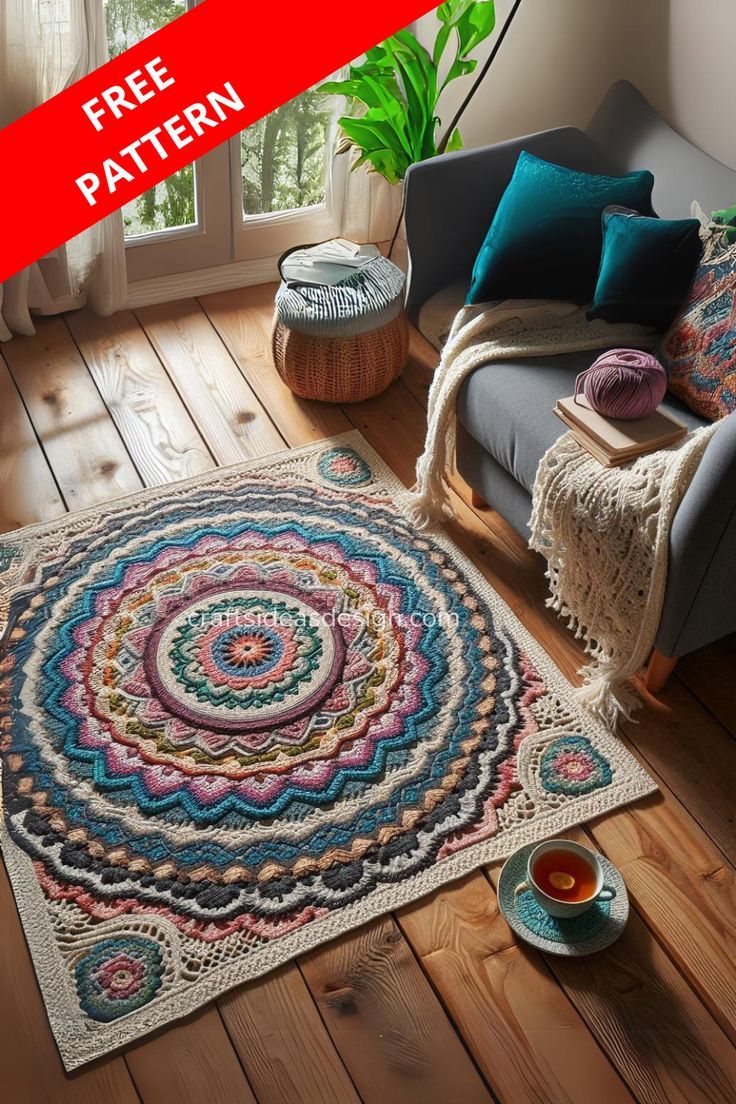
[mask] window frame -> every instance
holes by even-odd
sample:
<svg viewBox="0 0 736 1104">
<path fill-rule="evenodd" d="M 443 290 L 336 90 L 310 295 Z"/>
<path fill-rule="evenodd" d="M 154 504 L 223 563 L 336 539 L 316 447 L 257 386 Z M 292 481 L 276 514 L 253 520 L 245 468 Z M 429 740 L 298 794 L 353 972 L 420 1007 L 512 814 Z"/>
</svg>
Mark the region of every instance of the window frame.
<svg viewBox="0 0 736 1104">
<path fill-rule="evenodd" d="M 230 178 L 233 248 L 233 260 L 238 261 L 255 260 L 279 255 L 296 244 L 330 239 L 340 233 L 346 180 L 346 158 L 334 156 L 337 111 L 327 137 L 328 154 L 326 168 L 325 199 L 322 203 L 303 208 L 249 215 L 244 212 L 240 140 L 239 134 L 230 140 L 230 153 L 231 173 Z"/>
<path fill-rule="evenodd" d="M 194 162 L 196 223 L 186 226 L 168 228 L 125 239 L 127 275 L 129 283 L 151 278 L 210 267 L 225 263 L 232 259 L 229 182 L 229 151 L 226 143 Z"/>
<path fill-rule="evenodd" d="M 196 223 L 153 231 L 125 239 L 126 266 L 129 285 L 218 267 L 223 265 L 275 258 L 298 242 L 319 241 L 339 235 L 342 220 L 347 172 L 346 158 L 333 156 L 337 112 L 328 136 L 327 176 L 325 202 L 310 207 L 255 215 L 244 214 L 240 137 L 239 133 L 194 162 Z M 186 0 L 186 10 L 190 10 L 204 0 Z"/>
</svg>

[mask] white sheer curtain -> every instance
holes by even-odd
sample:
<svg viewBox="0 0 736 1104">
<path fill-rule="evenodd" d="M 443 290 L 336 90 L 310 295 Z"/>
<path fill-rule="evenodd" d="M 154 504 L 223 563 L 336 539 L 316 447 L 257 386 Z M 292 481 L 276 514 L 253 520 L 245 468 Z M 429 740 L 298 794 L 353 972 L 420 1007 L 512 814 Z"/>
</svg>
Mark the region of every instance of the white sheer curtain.
<svg viewBox="0 0 736 1104">
<path fill-rule="evenodd" d="M 0 0 L 0 126 L 5 126 L 48 99 L 107 60 L 104 0 Z M 127 288 L 122 217 L 119 211 L 0 285 L 0 340 L 7 340 L 15 334 L 33 334 L 32 313 L 52 314 L 82 306 L 87 301 L 99 314 L 110 315 L 125 302 Z M 48 203 L 54 205 L 53 180 L 50 176 Z M 8 165 L 2 171 L 13 171 Z"/>
<path fill-rule="evenodd" d="M 402 186 L 389 184 L 381 175 L 362 166 L 355 172 L 349 171 L 349 163 L 357 156 L 352 152 L 338 155 L 337 160 L 341 162 L 340 168 L 344 170 L 344 186 L 340 233 L 346 238 L 361 242 L 380 242 L 390 240 L 393 236 L 401 212 Z"/>
</svg>

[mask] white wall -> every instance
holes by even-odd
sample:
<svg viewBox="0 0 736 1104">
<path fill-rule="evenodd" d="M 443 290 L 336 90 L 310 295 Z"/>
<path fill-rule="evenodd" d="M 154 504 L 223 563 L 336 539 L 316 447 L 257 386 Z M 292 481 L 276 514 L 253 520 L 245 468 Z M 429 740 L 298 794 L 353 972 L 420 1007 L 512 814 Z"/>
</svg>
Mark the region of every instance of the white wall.
<svg viewBox="0 0 736 1104">
<path fill-rule="evenodd" d="M 736 169 L 736 0 L 672 0 L 661 4 L 656 0 L 645 0 L 637 5 L 627 0 L 629 10 L 629 32 L 619 48 L 620 75 L 633 81 L 676 130 L 703 150 L 731 167 Z M 646 19 L 642 34 L 636 35 L 637 13 L 658 7 L 665 8 L 664 17 Z"/>
<path fill-rule="evenodd" d="M 669 123 L 705 151 L 736 169 L 736 0 L 524 0 L 491 70 L 464 117 L 461 128 L 466 146 L 476 146 L 558 125 L 585 125 L 610 84 L 624 77 L 636 84 Z M 463 80 L 449 87 L 440 112 L 447 122 L 468 88 Z M 497 30 L 483 49 L 485 59 L 512 6 L 510 0 L 497 0 Z M 430 14 L 420 21 L 419 34 L 425 44 L 434 38 L 435 16 Z"/>
</svg>

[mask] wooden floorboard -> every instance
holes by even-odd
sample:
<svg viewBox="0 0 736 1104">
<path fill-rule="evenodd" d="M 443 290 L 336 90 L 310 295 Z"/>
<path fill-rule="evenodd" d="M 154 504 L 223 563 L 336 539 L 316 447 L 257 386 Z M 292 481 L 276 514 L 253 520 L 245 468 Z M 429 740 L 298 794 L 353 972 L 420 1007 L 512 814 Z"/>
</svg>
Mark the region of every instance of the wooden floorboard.
<svg viewBox="0 0 736 1104">
<path fill-rule="evenodd" d="M 365 1104 L 385 1104 L 386 1100 L 411 1104 L 443 1104 L 454 1099 L 465 1104 L 490 1104 L 492 1099 L 394 920 L 388 915 L 312 952 L 301 960 L 303 974 L 316 996 L 327 1027 Z"/>
<path fill-rule="evenodd" d="M 496 895 L 480 871 L 398 912 L 398 923 L 414 949 L 429 979 L 448 1009 L 490 1086 L 504 1104 L 525 1104 L 529 1101 L 574 1102 L 601 1100 L 613 1104 L 633 1099 L 574 1005 L 555 980 L 540 954 L 516 940 L 499 910 Z"/>
<path fill-rule="evenodd" d="M 199 1104 L 211 1100 L 220 1104 L 256 1104 L 256 1099 L 216 1007 L 210 1006 L 199 1013 L 128 1049 L 125 1054 L 125 1061 L 141 1100 L 158 1104 Z"/>
<path fill-rule="evenodd" d="M 733 639 L 685 658 L 666 691 L 623 731 L 629 746 L 661 783 L 661 794 L 593 822 L 571 834 L 604 852 L 623 870 L 635 908 L 620 943 L 600 954 L 576 962 L 542 956 L 514 938 L 499 913 L 493 885 L 499 868 L 477 873 L 225 996 L 199 1013 L 71 1076 L 64 1074 L 48 1026 L 6 877 L 0 879 L 3 937 L 0 949 L 0 1036 L 4 1083 L 14 1104 L 56 1100 L 288 1104 L 426 1101 L 576 1104 L 707 1102 L 731 1100 L 736 1072 L 733 781 L 736 651 Z M 276 375 L 269 346 L 274 287 L 269 284 L 102 318 L 84 312 L 40 322 L 36 337 L 14 339 L 0 356 L 0 529 L 6 530 L 106 499 L 358 428 L 407 485 L 423 442 L 427 392 L 436 355 L 414 331 L 403 379 L 373 401 L 339 408 L 296 399 Z M 456 481 L 451 532 L 566 675 L 574 681 L 582 658 L 579 645 L 544 605 L 545 585 L 540 562 L 496 514 L 470 508 L 463 483 Z"/>
<path fill-rule="evenodd" d="M 275 372 L 271 352 L 271 320 L 275 285 L 264 285 L 204 296 L 200 300 L 202 307 L 281 434 L 292 447 L 341 433 L 352 427 L 338 407 L 299 399 L 289 390 Z"/>
<path fill-rule="evenodd" d="M 731 1091 L 736 1077 L 736 1049 L 706 1010 L 668 952 L 672 949 L 658 939 L 637 910 L 632 910 L 625 932 L 614 945 L 585 959 L 573 960 L 547 955 L 548 965 L 603 1046 L 637 1100 L 652 1104 L 664 1102 L 714 1104 L 725 1090 Z M 589 825 L 562 834 L 581 844 L 600 848 Z M 497 884 L 501 864 L 495 864 L 486 871 L 492 884 Z M 690 911 L 678 911 L 679 902 L 671 902 L 674 917 L 686 921 Z M 590 970 L 578 969 L 578 964 L 590 963 Z M 626 876 L 631 891 L 630 875 L 616 859 Z M 702 1077 L 705 1068 L 711 1070 L 708 1080 Z"/>
<path fill-rule="evenodd" d="M 732 735 L 736 737 L 736 633 L 716 643 L 692 653 L 680 660 L 675 675 Z"/>
<path fill-rule="evenodd" d="M 110 318 L 100 318 L 85 310 L 68 316 L 68 325 L 109 412 L 145 485 L 153 486 L 196 475 L 211 469 L 215 462 L 143 330 L 130 312 L 121 312 Z"/>
<path fill-rule="evenodd" d="M 40 520 L 49 520 L 65 512 L 65 505 L 52 471 L 41 448 L 21 398 L 4 359 L 0 356 L 0 479 L 0 532 L 7 532 Z"/>
<path fill-rule="evenodd" d="M 360 1099 L 343 1062 L 323 1022 L 318 1009 L 299 969 L 291 964 L 256 982 L 232 991 L 218 1001 L 219 1010 L 260 1104 L 356 1104 Z"/>
<path fill-rule="evenodd" d="M 696 998 L 659 943 L 653 937 L 637 914 L 633 913 L 623 935 L 612 947 L 583 959 L 556 959 L 549 965 L 627 1081 L 637 1100 L 645 1104 L 723 1104 L 734 1097 L 734 1049 Z"/>
<path fill-rule="evenodd" d="M 182 399 L 219 464 L 230 464 L 265 455 L 284 447 L 284 442 L 199 305 L 194 299 L 144 308 L 137 312 L 138 320 L 163 362 Z"/>
<path fill-rule="evenodd" d="M 733 740 L 723 727 L 677 679 L 672 679 L 657 701 L 649 700 L 646 709 L 624 728 L 627 740 L 649 770 L 657 774 L 678 797 L 731 864 L 736 866 L 736 804 L 733 799 L 736 776 Z"/>
<path fill-rule="evenodd" d="M 631 899 L 648 926 L 669 952 L 720 1025 L 736 1043 L 736 993 L 734 965 L 736 961 L 736 872 L 711 846 L 709 840 L 677 802 L 658 795 L 590 823 L 587 831 L 597 847 L 615 863 L 626 879 Z"/>
<path fill-rule="evenodd" d="M 120 435 L 111 421 L 108 411 L 62 318 L 39 319 L 35 337 L 18 337 L 6 345 L 6 359 L 69 510 L 81 509 L 140 489 L 142 484 Z"/>
</svg>

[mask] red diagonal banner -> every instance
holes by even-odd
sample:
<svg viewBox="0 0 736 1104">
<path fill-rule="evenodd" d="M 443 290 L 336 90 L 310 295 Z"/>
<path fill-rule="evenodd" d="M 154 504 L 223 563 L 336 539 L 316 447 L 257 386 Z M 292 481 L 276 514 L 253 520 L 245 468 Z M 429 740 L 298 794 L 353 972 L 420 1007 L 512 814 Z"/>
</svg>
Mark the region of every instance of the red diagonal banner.
<svg viewBox="0 0 736 1104">
<path fill-rule="evenodd" d="M 241 0 L 206 0 L 200 5 L 0 131 L 0 209 L 3 219 L 3 246 L 0 258 L 1 282 L 328 75 L 433 7 L 424 0 L 371 0 L 370 4 L 352 5 L 342 0 L 286 0 L 261 6 Z"/>
</svg>

